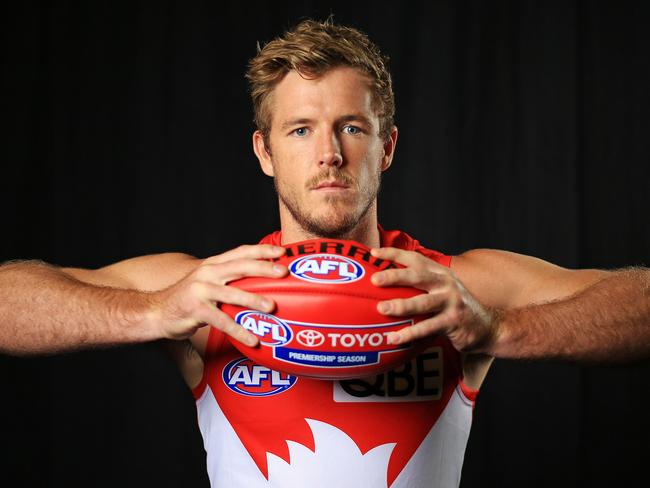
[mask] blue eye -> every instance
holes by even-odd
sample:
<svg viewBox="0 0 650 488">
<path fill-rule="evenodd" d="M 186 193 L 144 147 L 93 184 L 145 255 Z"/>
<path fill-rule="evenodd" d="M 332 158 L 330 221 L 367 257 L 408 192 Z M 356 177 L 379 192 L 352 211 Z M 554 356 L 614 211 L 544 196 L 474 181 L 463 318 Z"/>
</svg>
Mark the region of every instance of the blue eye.
<svg viewBox="0 0 650 488">
<path fill-rule="evenodd" d="M 308 129 L 305 127 L 302 127 L 295 129 L 293 132 L 296 136 L 303 137 L 307 135 L 307 133 Z"/>
<path fill-rule="evenodd" d="M 357 135 L 361 133 L 362 132 L 360 128 L 359 128 L 355 126 L 349 125 L 344 127 L 344 131 L 351 135 Z"/>
</svg>

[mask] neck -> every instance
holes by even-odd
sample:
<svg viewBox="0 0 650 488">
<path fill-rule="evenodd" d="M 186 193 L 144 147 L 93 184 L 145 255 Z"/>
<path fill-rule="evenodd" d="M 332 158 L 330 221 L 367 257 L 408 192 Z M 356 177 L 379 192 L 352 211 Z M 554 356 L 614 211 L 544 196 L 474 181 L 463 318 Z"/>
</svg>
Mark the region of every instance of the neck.
<svg viewBox="0 0 650 488">
<path fill-rule="evenodd" d="M 351 231 L 339 237 L 339 239 L 349 240 L 353 240 L 370 247 L 378 247 L 381 245 L 378 227 L 376 200 L 364 216 Z M 282 236 L 282 245 L 304 240 L 322 238 L 324 237 L 307 231 L 295 221 L 288 210 L 280 203 L 280 217 Z"/>
</svg>

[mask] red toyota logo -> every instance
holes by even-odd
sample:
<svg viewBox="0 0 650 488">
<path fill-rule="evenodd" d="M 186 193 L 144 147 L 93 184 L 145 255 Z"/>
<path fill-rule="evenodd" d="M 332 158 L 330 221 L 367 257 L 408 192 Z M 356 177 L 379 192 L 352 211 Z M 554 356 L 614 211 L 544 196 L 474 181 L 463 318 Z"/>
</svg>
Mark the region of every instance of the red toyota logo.
<svg viewBox="0 0 650 488">
<path fill-rule="evenodd" d="M 315 330 L 307 329 L 299 331 L 296 335 L 296 338 L 299 343 L 305 346 L 310 347 L 317 347 L 321 345 L 325 341 L 325 337 L 322 333 Z"/>
</svg>

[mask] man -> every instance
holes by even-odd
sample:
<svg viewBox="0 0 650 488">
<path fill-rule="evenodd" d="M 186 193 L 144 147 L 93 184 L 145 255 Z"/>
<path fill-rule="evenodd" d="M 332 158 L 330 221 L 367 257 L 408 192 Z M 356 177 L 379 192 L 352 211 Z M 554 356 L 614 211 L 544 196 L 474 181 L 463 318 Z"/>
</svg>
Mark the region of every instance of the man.
<svg viewBox="0 0 650 488">
<path fill-rule="evenodd" d="M 563 269 L 535 258 L 494 250 L 475 250 L 452 258 L 426 249 L 402 232 L 381 230 L 377 221 L 377 195 L 381 173 L 392 164 L 398 133 L 393 123 L 394 105 L 390 78 L 378 49 L 359 31 L 326 23 L 306 21 L 265 46 L 251 62 L 249 71 L 257 128 L 252 144 L 263 171 L 273 178 L 279 198 L 281 229 L 255 246 L 244 246 L 204 260 L 176 253 L 134 258 L 98 270 L 60 269 L 40 263 L 10 263 L 0 268 L 0 349 L 17 354 L 60 351 L 98 345 L 142 342 L 165 338 L 187 382 L 197 397 L 198 418 L 207 452 L 208 471 L 213 486 L 406 486 L 458 486 L 475 396 L 493 357 L 548 357 L 591 360 L 638 357 L 650 350 L 648 271 L 640 269 L 615 272 Z M 425 313 L 433 317 L 389 337 L 397 344 L 419 337 L 437 336 L 429 349 L 411 363 L 385 375 L 346 382 L 319 381 L 278 375 L 278 383 L 288 387 L 271 396 L 243 395 L 229 388 L 225 370 L 243 359 L 224 338 L 226 334 L 252 346 L 258 339 L 237 325 L 214 304 L 229 303 L 268 312 L 275 307 L 270 300 L 227 285 L 232 281 L 245 276 L 284 277 L 288 270 L 267 260 L 282 255 L 284 244 L 315 237 L 352 239 L 373 247 L 374 256 L 399 262 L 407 267 L 374 274 L 376 286 L 411 285 L 428 293 L 406 300 L 392 300 L 378 304 L 380 312 L 394 317 Z"/>
</svg>

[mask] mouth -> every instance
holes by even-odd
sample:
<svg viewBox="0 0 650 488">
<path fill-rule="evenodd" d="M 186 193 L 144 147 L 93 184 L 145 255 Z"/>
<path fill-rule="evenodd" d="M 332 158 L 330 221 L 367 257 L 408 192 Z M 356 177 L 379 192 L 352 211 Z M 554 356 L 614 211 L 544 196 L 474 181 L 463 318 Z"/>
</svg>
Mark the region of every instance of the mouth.
<svg viewBox="0 0 650 488">
<path fill-rule="evenodd" d="M 349 185 L 339 181 L 333 180 L 335 181 L 324 181 L 317 184 L 316 186 L 312 187 L 312 190 L 323 191 L 341 191 L 349 189 Z"/>
</svg>

